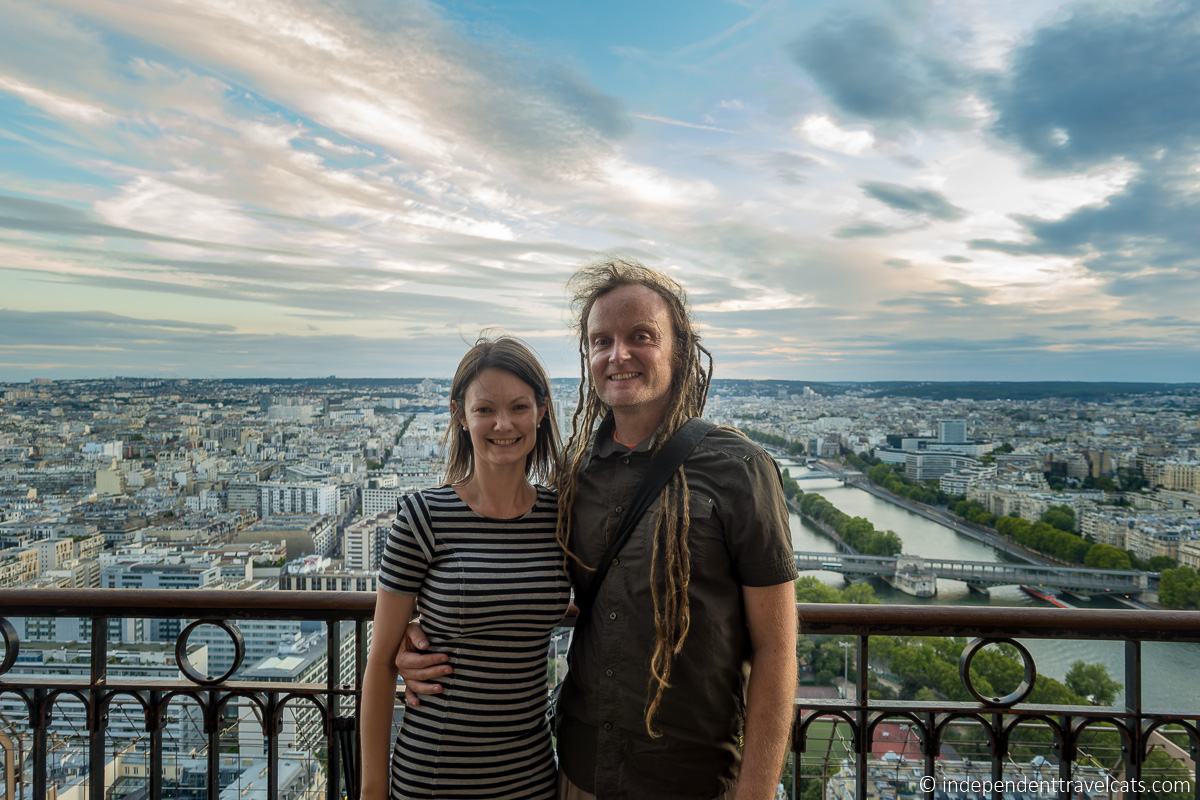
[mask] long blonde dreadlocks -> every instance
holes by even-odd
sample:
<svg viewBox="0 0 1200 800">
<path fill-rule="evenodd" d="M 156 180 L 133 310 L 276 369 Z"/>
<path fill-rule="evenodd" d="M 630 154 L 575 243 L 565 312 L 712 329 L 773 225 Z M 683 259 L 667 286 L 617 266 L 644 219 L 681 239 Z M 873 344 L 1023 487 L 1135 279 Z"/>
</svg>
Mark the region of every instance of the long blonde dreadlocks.
<svg viewBox="0 0 1200 800">
<path fill-rule="evenodd" d="M 664 300 L 671 316 L 673 340 L 670 402 L 651 448 L 656 453 L 688 419 L 702 415 L 711 381 L 713 359 L 695 331 L 682 287 L 668 276 L 631 260 L 614 259 L 580 269 L 568 282 L 579 340 L 581 375 L 578 405 L 572 420 L 572 433 L 564 452 L 564 463 L 557 473 L 560 507 L 556 535 L 565 556 L 589 572 L 596 568 L 584 563 L 571 548 L 571 509 L 576 496 L 578 480 L 596 426 L 609 412 L 589 378 L 587 319 L 595 303 L 602 296 L 622 286 L 639 285 L 653 290 Z M 656 637 L 647 685 L 646 731 L 653 739 L 662 736 L 652 725 L 670 681 L 673 660 L 681 651 L 691 626 L 688 593 L 690 570 L 688 535 L 690 526 L 688 485 L 682 465 L 663 490 L 652 534 L 650 580 Z"/>
</svg>

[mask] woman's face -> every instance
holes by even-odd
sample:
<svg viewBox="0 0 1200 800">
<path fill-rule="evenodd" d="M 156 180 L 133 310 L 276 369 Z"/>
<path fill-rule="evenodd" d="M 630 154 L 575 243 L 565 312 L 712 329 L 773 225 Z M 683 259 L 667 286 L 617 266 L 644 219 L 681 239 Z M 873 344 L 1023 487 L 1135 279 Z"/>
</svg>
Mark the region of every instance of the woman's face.
<svg viewBox="0 0 1200 800">
<path fill-rule="evenodd" d="M 476 470 L 484 463 L 494 467 L 514 467 L 524 472 L 526 459 L 536 445 L 537 429 L 546 411 L 545 406 L 537 404 L 533 387 L 506 370 L 489 368 L 484 370 L 467 386 L 461 409 L 452 400 L 452 411 L 459 424 L 465 426 L 473 447 Z"/>
</svg>

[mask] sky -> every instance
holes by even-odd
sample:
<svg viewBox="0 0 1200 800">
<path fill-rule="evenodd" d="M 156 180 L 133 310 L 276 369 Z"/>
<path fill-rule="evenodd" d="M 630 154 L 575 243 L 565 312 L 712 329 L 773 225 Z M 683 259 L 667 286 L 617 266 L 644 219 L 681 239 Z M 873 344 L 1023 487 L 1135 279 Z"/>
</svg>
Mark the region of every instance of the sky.
<svg viewBox="0 0 1200 800">
<path fill-rule="evenodd" d="M 664 270 L 683 284 L 719 377 L 809 380 L 1080 380 L 1195 381 L 1200 373 L 1200 6 L 1193 2 L 985 2 L 981 0 L 604 2 L 397 2 L 0 0 L 0 380 L 136 375 L 178 377 L 447 377 L 480 331 L 521 335 L 562 378 L 580 373 L 565 282 L 579 266 L 619 255 Z"/>
</svg>

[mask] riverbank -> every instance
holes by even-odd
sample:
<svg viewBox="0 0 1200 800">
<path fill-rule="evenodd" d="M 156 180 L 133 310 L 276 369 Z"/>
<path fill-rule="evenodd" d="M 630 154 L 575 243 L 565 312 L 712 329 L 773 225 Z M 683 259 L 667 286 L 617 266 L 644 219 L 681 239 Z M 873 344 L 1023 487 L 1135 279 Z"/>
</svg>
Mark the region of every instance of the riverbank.
<svg viewBox="0 0 1200 800">
<path fill-rule="evenodd" d="M 1068 563 L 1023 546 L 989 529 L 962 521 L 948 511 L 901 497 L 878 486 L 865 477 L 846 477 L 846 470 L 841 465 L 821 459 L 819 464 L 827 470 L 843 477 L 847 485 L 860 489 L 878 498 L 952 530 L 959 534 L 991 547 L 1013 558 L 1027 563 L 1051 566 L 1077 567 L 1077 564 Z"/>
<path fill-rule="evenodd" d="M 807 524 L 817 529 L 834 543 L 839 552 L 852 555 L 858 554 L 857 550 L 847 543 L 836 531 L 832 526 L 825 522 L 805 514 L 798 503 L 793 499 L 786 499 L 786 503 L 790 511 L 794 513 Z"/>
</svg>

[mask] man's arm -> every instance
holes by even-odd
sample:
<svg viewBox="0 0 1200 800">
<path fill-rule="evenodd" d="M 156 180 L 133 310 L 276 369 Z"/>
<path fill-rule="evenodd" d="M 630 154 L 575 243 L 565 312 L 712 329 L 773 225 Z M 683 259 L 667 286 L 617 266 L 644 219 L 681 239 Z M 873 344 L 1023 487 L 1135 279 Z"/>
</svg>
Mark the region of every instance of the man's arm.
<svg viewBox="0 0 1200 800">
<path fill-rule="evenodd" d="M 796 652 L 797 622 L 794 583 L 788 582 L 771 586 L 742 588 L 752 649 L 751 671 L 747 688 L 747 714 L 744 739 L 744 753 L 735 795 L 736 800 L 773 800 L 782 768 L 793 719 L 797 676 Z"/>
</svg>

